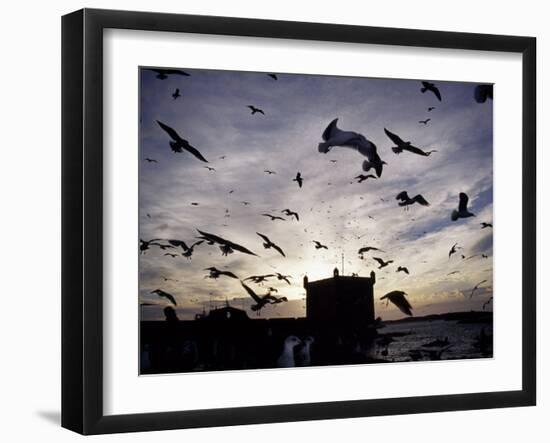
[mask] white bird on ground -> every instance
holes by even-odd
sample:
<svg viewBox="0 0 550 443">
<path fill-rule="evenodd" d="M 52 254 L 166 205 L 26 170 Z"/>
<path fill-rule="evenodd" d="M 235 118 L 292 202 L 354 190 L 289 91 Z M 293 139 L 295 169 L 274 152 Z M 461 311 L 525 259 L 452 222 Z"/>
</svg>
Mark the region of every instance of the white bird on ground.
<svg viewBox="0 0 550 443">
<path fill-rule="evenodd" d="M 294 348 L 302 343 L 298 337 L 291 335 L 286 338 L 284 344 L 282 353 L 277 361 L 277 367 L 281 368 L 296 367 L 295 361 L 294 354 Z"/>
<path fill-rule="evenodd" d="M 302 340 L 302 346 L 298 350 L 296 357 L 296 366 L 311 366 L 311 346 L 315 341 L 312 336 L 308 336 Z"/>
<path fill-rule="evenodd" d="M 319 143 L 318 147 L 319 153 L 328 153 L 332 147 L 346 147 L 354 149 L 367 158 L 363 163 L 363 170 L 367 173 L 370 169 L 374 169 L 379 178 L 382 174 L 383 165 L 387 163 L 382 161 L 378 155 L 376 145 L 370 141 L 363 135 L 353 131 L 343 131 L 337 127 L 338 118 L 336 118 L 326 128 L 322 135 L 323 142 Z"/>
</svg>

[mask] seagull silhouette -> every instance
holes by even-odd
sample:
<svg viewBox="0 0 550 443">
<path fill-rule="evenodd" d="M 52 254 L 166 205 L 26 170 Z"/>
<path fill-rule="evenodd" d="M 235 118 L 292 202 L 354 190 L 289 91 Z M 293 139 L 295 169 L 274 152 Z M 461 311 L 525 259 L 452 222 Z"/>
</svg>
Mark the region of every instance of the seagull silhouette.
<svg viewBox="0 0 550 443">
<path fill-rule="evenodd" d="M 274 80 L 278 80 L 278 78 L 276 74 L 271 73 L 267 74 L 267 75 Z"/>
<path fill-rule="evenodd" d="M 401 201 L 397 204 L 402 207 L 406 207 L 411 205 L 415 203 L 417 203 L 424 206 L 428 206 L 430 205 L 428 201 L 420 194 L 419 194 L 412 198 L 409 197 L 406 191 L 402 191 L 396 196 L 396 200 L 400 200 Z"/>
<path fill-rule="evenodd" d="M 243 246 L 225 239 L 219 236 L 202 231 L 197 229 L 197 230 L 201 236 L 200 238 L 207 241 L 210 244 L 218 244 L 221 251 L 224 256 L 231 254 L 236 251 L 250 255 L 258 256 L 256 254 Z"/>
<path fill-rule="evenodd" d="M 276 174 L 276 172 L 271 170 L 265 170 L 263 171 L 269 175 Z"/>
<path fill-rule="evenodd" d="M 161 297 L 163 297 L 167 299 L 173 304 L 177 307 L 177 303 L 173 295 L 170 294 L 160 289 L 158 289 L 151 291 L 152 295 L 153 293 Z"/>
<path fill-rule="evenodd" d="M 430 120 L 431 122 L 431 118 L 428 118 L 424 120 L 419 120 L 418 124 L 419 123 L 422 124 L 427 125 Z"/>
<path fill-rule="evenodd" d="M 176 89 L 172 95 L 173 99 L 175 100 L 181 96 L 180 91 L 179 87 L 178 89 L 177 87 Z"/>
<path fill-rule="evenodd" d="M 458 249 L 463 249 L 460 247 L 458 247 L 458 243 L 455 243 L 450 250 L 448 255 L 449 259 L 453 254 L 457 252 Z"/>
<path fill-rule="evenodd" d="M 297 172 L 296 177 L 291 181 L 296 181 L 298 184 L 300 189 L 301 188 L 302 188 L 303 183 L 303 179 L 300 172 Z"/>
<path fill-rule="evenodd" d="M 474 286 L 474 287 L 471 291 L 469 298 L 471 299 L 473 296 L 476 290 L 479 289 L 479 286 L 484 283 L 488 281 L 487 280 L 483 280 Z"/>
<path fill-rule="evenodd" d="M 407 315 L 412 316 L 412 307 L 408 301 L 405 297 L 407 294 L 403 291 L 395 290 L 397 291 L 392 291 L 381 297 L 381 301 L 385 299 L 392 302 L 400 311 Z"/>
<path fill-rule="evenodd" d="M 431 106 L 433 107 L 429 107 L 428 106 L 427 111 L 430 112 L 435 109 L 437 108 L 435 107 Z"/>
<path fill-rule="evenodd" d="M 290 275 L 284 275 L 278 272 L 276 272 L 276 276 L 278 280 L 281 280 L 287 282 L 290 286 L 291 284 L 291 283 L 289 279 L 292 278 Z"/>
<path fill-rule="evenodd" d="M 265 213 L 260 215 L 271 218 L 271 221 L 280 220 L 285 221 L 286 219 L 282 217 L 278 216 L 276 216 L 269 214 Z"/>
<path fill-rule="evenodd" d="M 384 251 L 378 248 L 369 246 L 365 246 L 367 247 L 363 247 L 358 250 L 358 254 L 362 255 L 363 254 L 372 250 L 373 251 L 377 251 L 384 252 Z"/>
<path fill-rule="evenodd" d="M 461 192 L 459 195 L 459 203 L 458 210 L 453 210 L 451 216 L 451 220 L 454 221 L 458 220 L 460 218 L 465 218 L 475 216 L 475 214 L 469 212 L 467 208 L 469 199 L 467 194 Z"/>
<path fill-rule="evenodd" d="M 216 269 L 218 268 L 213 267 L 209 267 L 204 269 L 209 271 L 209 275 L 204 278 L 207 278 L 216 279 L 223 275 L 231 278 L 238 279 L 238 277 L 233 273 L 229 271 L 224 271 Z"/>
<path fill-rule="evenodd" d="M 399 154 L 404 151 L 408 151 L 415 154 L 423 156 L 428 156 L 432 153 L 438 151 L 436 150 L 425 151 L 417 147 L 412 145 L 410 141 L 404 142 L 399 136 L 384 128 L 384 131 L 391 141 L 397 145 L 391 148 L 394 153 Z"/>
<path fill-rule="evenodd" d="M 399 266 L 396 271 L 397 272 L 403 272 L 407 274 L 408 276 L 409 274 L 408 268 L 401 266 Z"/>
<path fill-rule="evenodd" d="M 169 75 L 173 75 L 190 76 L 190 74 L 184 71 L 177 69 L 163 69 L 147 68 L 147 70 L 157 73 L 156 79 L 164 80 L 167 79 Z"/>
<path fill-rule="evenodd" d="M 366 180 L 370 178 L 376 179 L 377 178 L 375 175 L 371 174 L 365 175 L 361 174 L 353 178 L 359 183 L 361 183 Z"/>
<path fill-rule="evenodd" d="M 393 260 L 384 261 L 383 259 L 377 257 L 373 257 L 373 260 L 377 261 L 379 264 L 378 270 L 379 269 L 381 269 L 385 267 L 394 262 Z"/>
<path fill-rule="evenodd" d="M 315 243 L 315 248 L 318 249 L 323 249 L 323 248 L 328 250 L 328 247 L 325 245 L 324 245 L 318 241 L 315 241 L 315 240 L 311 242 Z"/>
<path fill-rule="evenodd" d="M 484 229 L 490 227 L 488 228 L 492 228 L 493 227 L 492 223 L 482 222 L 481 224 L 480 222 L 481 228 L 482 229 Z"/>
<path fill-rule="evenodd" d="M 318 152 L 327 154 L 333 147 L 345 147 L 354 149 L 367 158 L 363 163 L 362 168 L 366 172 L 373 168 L 379 178 L 382 174 L 383 166 L 386 162 L 382 161 L 377 152 L 377 148 L 375 144 L 367 139 L 364 135 L 351 131 L 343 131 L 337 127 L 338 117 L 327 126 L 322 135 L 323 142 L 318 144 Z"/>
<path fill-rule="evenodd" d="M 436 84 L 425 81 L 421 81 L 422 85 L 421 92 L 424 93 L 427 91 L 429 91 L 433 93 L 439 101 L 443 101 L 439 90 L 435 85 Z"/>
<path fill-rule="evenodd" d="M 265 114 L 263 110 L 252 105 L 248 105 L 247 107 L 251 110 L 251 114 L 254 115 L 256 113 L 261 113 L 262 115 L 266 115 Z"/>
<path fill-rule="evenodd" d="M 281 212 L 288 216 L 293 216 L 295 217 L 298 222 L 299 220 L 299 214 L 296 212 L 292 211 L 289 209 L 285 209 L 281 211 Z"/>
<path fill-rule="evenodd" d="M 180 153 L 186 150 L 200 160 L 204 162 L 208 162 L 198 150 L 191 145 L 190 145 L 188 141 L 180 137 L 178 133 L 174 129 L 163 123 L 157 120 L 157 122 L 162 129 L 169 135 L 172 140 L 169 143 L 171 148 L 174 153 Z"/>
<path fill-rule="evenodd" d="M 286 256 L 282 249 L 268 238 L 267 236 L 257 232 L 257 235 L 261 237 L 264 241 L 263 245 L 265 249 L 268 249 L 272 248 L 279 252 L 283 257 L 287 257 Z"/>
<path fill-rule="evenodd" d="M 282 302 L 286 302 L 288 298 L 284 297 L 277 297 L 273 295 L 269 292 L 263 295 L 259 295 L 253 290 L 241 281 L 241 285 L 252 298 L 256 304 L 251 306 L 251 310 L 256 311 L 260 310 L 267 304 L 276 304 Z"/>
<path fill-rule="evenodd" d="M 157 163 L 159 162 L 155 159 L 150 158 L 146 157 L 145 160 L 149 163 Z"/>
</svg>

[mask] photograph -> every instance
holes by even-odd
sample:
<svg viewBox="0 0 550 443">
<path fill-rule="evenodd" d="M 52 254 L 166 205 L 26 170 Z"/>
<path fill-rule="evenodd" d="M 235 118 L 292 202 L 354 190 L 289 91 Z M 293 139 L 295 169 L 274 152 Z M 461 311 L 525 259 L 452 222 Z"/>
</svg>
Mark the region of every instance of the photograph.
<svg viewBox="0 0 550 443">
<path fill-rule="evenodd" d="M 253 72 L 157 66 L 139 66 L 139 234 L 138 244 L 139 268 L 139 375 L 194 372 L 375 364 L 493 358 L 493 84 L 428 79 L 373 78 L 274 72 Z"/>
</svg>

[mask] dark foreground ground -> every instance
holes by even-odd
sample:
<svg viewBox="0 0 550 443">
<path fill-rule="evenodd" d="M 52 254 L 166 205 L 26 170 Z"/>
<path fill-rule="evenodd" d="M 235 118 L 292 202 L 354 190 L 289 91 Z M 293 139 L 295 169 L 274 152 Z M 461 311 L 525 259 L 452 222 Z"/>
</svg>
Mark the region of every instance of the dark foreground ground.
<svg viewBox="0 0 550 443">
<path fill-rule="evenodd" d="M 141 322 L 141 353 L 140 360 L 141 374 L 147 374 L 273 368 L 278 367 L 278 360 L 283 352 L 285 339 L 293 335 L 303 340 L 307 337 L 313 338 L 308 358 L 304 359 L 304 348 L 300 345 L 294 348 L 295 366 L 316 366 L 399 362 L 410 361 L 492 358 L 493 341 L 492 330 L 493 318 L 491 312 L 465 312 L 409 318 L 380 324 L 376 327 L 352 328 L 347 325 L 315 325 L 303 318 L 295 319 L 226 319 L 167 322 Z"/>
</svg>

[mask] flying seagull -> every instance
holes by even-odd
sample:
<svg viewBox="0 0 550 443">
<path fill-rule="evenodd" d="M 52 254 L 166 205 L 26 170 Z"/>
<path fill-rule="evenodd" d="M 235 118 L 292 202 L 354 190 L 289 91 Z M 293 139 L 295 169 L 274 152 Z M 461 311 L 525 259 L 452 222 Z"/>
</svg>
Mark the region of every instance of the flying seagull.
<svg viewBox="0 0 550 443">
<path fill-rule="evenodd" d="M 202 239 L 201 241 L 194 242 L 190 247 L 189 245 L 188 249 L 183 252 L 182 255 L 183 256 L 189 259 L 191 259 L 192 256 L 194 251 L 194 247 L 199 245 L 203 243 Z"/>
<path fill-rule="evenodd" d="M 434 85 L 436 84 L 429 82 L 425 81 L 421 81 L 422 85 L 421 92 L 424 93 L 427 91 L 431 91 L 436 96 L 439 101 L 442 101 L 441 95 L 439 89 Z"/>
<path fill-rule="evenodd" d="M 145 251 L 149 249 L 150 246 L 155 245 L 159 245 L 158 243 L 154 243 L 154 242 L 161 241 L 161 239 L 152 239 L 148 241 L 146 241 L 142 239 L 140 239 L 140 243 L 139 250 L 140 248 L 140 253 L 144 253 Z"/>
<path fill-rule="evenodd" d="M 362 255 L 363 254 L 372 250 L 375 251 L 377 251 L 384 252 L 384 251 L 378 248 L 369 246 L 365 246 L 367 247 L 363 247 L 358 250 L 358 254 Z"/>
<path fill-rule="evenodd" d="M 254 115 L 256 113 L 261 113 L 262 115 L 266 115 L 265 114 L 263 110 L 252 105 L 248 105 L 247 107 L 251 110 L 251 114 Z"/>
<path fill-rule="evenodd" d="M 474 89 L 474 98 L 477 103 L 484 103 L 489 99 L 493 100 L 493 85 L 489 85 L 486 84 L 482 85 L 477 85 Z"/>
<path fill-rule="evenodd" d="M 283 257 L 286 257 L 282 249 L 277 245 L 270 240 L 267 236 L 257 232 L 257 235 L 261 237 L 264 241 L 263 245 L 265 249 L 269 249 L 272 248 L 279 252 Z"/>
<path fill-rule="evenodd" d="M 238 244 L 222 238 L 216 235 L 201 231 L 197 229 L 197 230 L 201 235 L 200 239 L 206 240 L 210 244 L 218 244 L 221 251 L 222 251 L 222 255 L 226 256 L 236 251 L 251 255 L 257 256 L 257 254 L 242 246 Z"/>
<path fill-rule="evenodd" d="M 271 221 L 280 220 L 285 221 L 286 219 L 282 217 L 278 216 L 276 216 L 269 214 L 265 213 L 260 215 L 271 218 Z"/>
<path fill-rule="evenodd" d="M 384 261 L 383 259 L 377 257 L 373 257 L 373 260 L 377 261 L 379 264 L 379 268 L 377 269 L 381 269 L 387 266 L 392 263 L 393 263 L 393 260 Z"/>
<path fill-rule="evenodd" d="M 216 279 L 223 275 L 231 278 L 238 279 L 238 277 L 233 273 L 229 271 L 224 271 L 216 269 L 218 268 L 213 267 L 209 267 L 204 269 L 209 271 L 209 275 L 204 278 L 207 278 Z"/>
<path fill-rule="evenodd" d="M 188 141 L 180 137 L 174 129 L 163 123 L 157 120 L 158 125 L 173 139 L 169 143 L 172 151 L 176 153 L 180 153 L 186 150 L 200 160 L 204 162 L 208 162 L 198 150 L 191 145 L 190 145 Z"/>
<path fill-rule="evenodd" d="M 402 291 L 396 290 L 397 291 L 392 291 L 381 297 L 381 301 L 385 299 L 392 302 L 400 311 L 407 315 L 412 316 L 412 307 L 408 301 L 405 297 L 406 293 Z"/>
<path fill-rule="evenodd" d="M 179 87 L 178 89 L 177 87 L 176 89 L 172 95 L 173 99 L 175 100 L 181 96 L 180 91 Z"/>
<path fill-rule="evenodd" d="M 454 221 L 458 220 L 460 218 L 467 218 L 476 215 L 470 212 L 469 212 L 467 208 L 469 199 L 467 194 L 461 192 L 459 195 L 459 201 L 458 210 L 453 210 L 451 216 L 451 220 Z"/>
<path fill-rule="evenodd" d="M 215 168 L 207 166 L 204 166 L 205 169 L 208 169 L 208 171 L 213 172 L 217 171 L 216 170 Z"/>
<path fill-rule="evenodd" d="M 376 179 L 377 177 L 375 175 L 371 174 L 365 175 L 361 174 L 353 178 L 358 181 L 357 182 L 357 183 L 361 183 L 369 178 L 371 178 Z"/>
<path fill-rule="evenodd" d="M 403 272 L 407 274 L 408 276 L 409 274 L 408 268 L 401 266 L 399 266 L 396 271 L 397 272 Z"/>
<path fill-rule="evenodd" d="M 428 106 L 427 111 L 430 112 L 435 109 L 437 108 L 432 106 L 430 107 L 429 108 Z"/>
<path fill-rule="evenodd" d="M 379 178 L 382 174 L 383 166 L 387 162 L 382 161 L 378 154 L 376 145 L 367 139 L 364 135 L 351 131 L 343 131 L 337 127 L 338 117 L 327 126 L 322 135 L 323 142 L 319 143 L 318 147 L 319 153 L 328 153 L 334 147 L 345 147 L 354 149 L 367 158 L 362 165 L 364 171 L 367 172 L 373 168 Z"/>
<path fill-rule="evenodd" d="M 182 240 L 172 239 L 168 239 L 170 240 L 166 240 L 169 244 L 175 247 L 181 247 L 183 251 L 185 251 L 189 249 L 189 248 L 186 243 Z"/>
<path fill-rule="evenodd" d="M 263 171 L 269 175 L 276 174 L 276 172 L 271 170 L 265 170 Z"/>
<path fill-rule="evenodd" d="M 428 156 L 432 153 L 438 151 L 436 150 L 425 151 L 417 147 L 412 145 L 410 141 L 405 142 L 397 135 L 384 128 L 384 131 L 391 141 L 397 145 L 391 148 L 394 153 L 399 154 L 404 151 L 408 151 L 415 154 L 423 156 Z"/>
<path fill-rule="evenodd" d="M 278 80 L 278 78 L 276 74 L 269 73 L 268 75 L 267 73 L 268 76 L 274 80 Z"/>
<path fill-rule="evenodd" d="M 294 216 L 298 222 L 299 220 L 299 214 L 296 212 L 292 211 L 289 209 L 285 209 L 280 212 L 283 212 L 285 215 L 290 216 Z"/>
<path fill-rule="evenodd" d="M 428 201 L 420 194 L 419 194 L 412 198 L 409 197 L 406 191 L 402 191 L 396 196 L 396 200 L 400 200 L 401 201 L 397 204 L 402 207 L 406 207 L 411 205 L 415 203 L 417 203 L 424 206 L 428 206 L 430 205 Z"/>
<path fill-rule="evenodd" d="M 303 183 L 303 179 L 300 172 L 297 172 L 296 177 L 291 181 L 296 181 L 298 184 L 299 188 L 302 188 Z"/>
<path fill-rule="evenodd" d="M 159 296 L 159 297 L 163 297 L 167 299 L 173 304 L 177 307 L 177 303 L 173 295 L 170 294 L 160 289 L 157 289 L 150 292 L 153 293 Z"/>
<path fill-rule="evenodd" d="M 455 243 L 450 250 L 448 255 L 449 259 L 453 254 L 457 252 L 457 249 L 462 249 L 461 247 L 457 247 L 458 245 L 458 243 Z"/>
<path fill-rule="evenodd" d="M 149 163 L 157 163 L 159 162 L 155 159 L 150 158 L 146 157 L 145 160 Z"/>
<path fill-rule="evenodd" d="M 427 125 L 430 120 L 431 122 L 431 118 L 428 118 L 424 120 L 419 120 L 418 123 L 421 124 Z"/>
<path fill-rule="evenodd" d="M 288 298 L 284 297 L 277 297 L 273 295 L 269 292 L 263 295 L 259 295 L 253 290 L 242 282 L 241 283 L 242 286 L 246 291 L 253 299 L 257 304 L 251 306 L 251 310 L 256 311 L 260 310 L 267 304 L 276 304 L 282 302 L 286 302 Z"/>
<path fill-rule="evenodd" d="M 488 281 L 486 280 L 484 280 L 475 285 L 473 289 L 472 289 L 469 297 L 472 298 L 476 290 L 479 289 L 479 286 L 484 283 Z"/>
<path fill-rule="evenodd" d="M 481 225 L 481 229 L 484 229 L 489 227 L 491 228 L 493 227 L 492 223 L 483 222 L 479 224 Z"/>
<path fill-rule="evenodd" d="M 315 241 L 314 239 L 313 243 L 315 243 L 315 248 L 317 249 L 321 249 L 323 248 L 328 250 L 328 247 L 327 246 L 322 244 L 318 241 Z"/>
<path fill-rule="evenodd" d="M 292 283 L 288 280 L 291 278 L 293 278 L 289 275 L 284 275 L 278 272 L 276 272 L 276 276 L 278 280 L 281 280 L 287 282 L 290 286 L 291 284 Z"/>
<path fill-rule="evenodd" d="M 275 274 L 268 274 L 264 275 L 255 275 L 245 278 L 244 281 L 246 281 L 250 280 L 257 284 L 260 284 L 267 280 L 268 278 L 275 277 Z"/>
<path fill-rule="evenodd" d="M 173 75 L 190 76 L 190 74 L 184 71 L 177 69 L 158 69 L 148 68 L 147 70 L 157 73 L 156 79 L 164 80 L 168 78 L 168 75 Z"/>
</svg>

